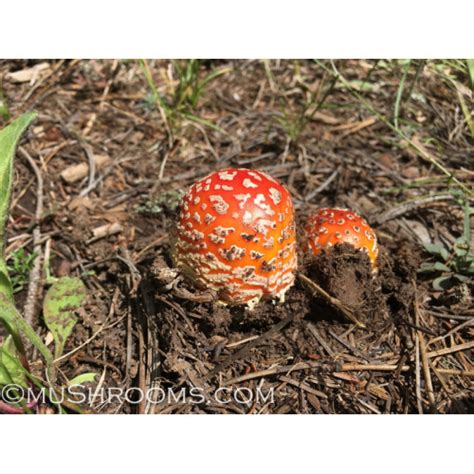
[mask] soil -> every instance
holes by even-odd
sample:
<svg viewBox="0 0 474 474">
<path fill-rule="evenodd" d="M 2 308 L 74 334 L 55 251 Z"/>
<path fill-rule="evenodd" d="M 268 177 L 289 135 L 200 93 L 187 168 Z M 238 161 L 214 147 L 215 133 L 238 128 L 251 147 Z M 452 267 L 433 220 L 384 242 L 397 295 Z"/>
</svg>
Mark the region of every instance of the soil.
<svg viewBox="0 0 474 474">
<path fill-rule="evenodd" d="M 50 67 L 33 84 L 8 81 L 8 73 L 34 66 L 39 61 L 0 61 L 0 77 L 12 117 L 32 108 L 40 114 L 21 144 L 42 169 L 44 207 L 40 223 L 42 249 L 50 245 L 52 274 L 81 276 L 88 288 L 88 303 L 82 310 L 59 366 L 63 384 L 85 371 L 99 374 L 95 382 L 86 385 L 93 391 L 115 388 L 130 391 L 127 399 L 96 400 L 84 409 L 97 413 L 471 413 L 473 408 L 472 281 L 443 292 L 433 290 L 431 278 L 418 273 L 421 263 L 431 257 L 423 250 L 422 241 L 451 243 L 462 233 L 463 211 L 453 199 L 430 200 L 400 209 L 400 205 L 435 194 L 446 194 L 448 180 L 431 163 L 420 158 L 381 121 L 368 122 L 372 115 L 341 86 L 330 89 L 321 109 L 308 122 L 296 140 L 290 140 L 287 122 L 302 112 L 309 92 L 330 87 L 322 69 L 310 61 L 270 61 L 270 77 L 261 61 L 208 61 L 201 63 L 203 76 L 218 67 L 231 70 L 208 85 L 193 113 L 225 131 L 183 117 L 171 140 L 159 111 L 148 101 L 149 93 L 140 68 L 134 61 L 72 61 L 48 61 Z M 344 244 L 314 258 L 300 249 L 298 278 L 281 305 L 263 300 L 253 311 L 219 304 L 212 295 L 195 289 L 172 268 L 169 237 L 180 196 L 195 180 L 216 169 L 235 166 L 262 169 L 285 184 L 293 196 L 300 226 L 307 214 L 318 207 L 349 207 L 365 217 L 377 233 L 380 249 L 377 272 L 373 274 L 367 255 Z M 473 141 L 458 109 L 456 92 L 444 86 L 428 63 L 417 78 L 409 75 L 416 95 L 403 103 L 403 119 L 413 127 L 415 139 L 443 158 L 443 164 L 467 186 L 472 186 L 474 155 Z M 7 255 L 22 247 L 29 252 L 38 194 L 35 176 L 27 161 L 18 153 L 7 241 Z M 339 61 L 339 68 L 353 81 L 367 80 L 372 87 L 365 95 L 381 113 L 390 115 L 402 72 L 401 66 L 388 69 L 366 61 Z M 59 174 L 71 165 L 88 162 L 88 146 L 95 155 L 109 155 L 111 164 L 74 183 L 66 183 Z M 169 79 L 170 61 L 150 61 L 150 67 L 162 95 L 170 98 L 177 78 Z M 35 313 L 34 330 L 48 339 L 40 308 L 46 285 L 42 280 Z M 91 230 L 115 222 L 121 226 L 119 233 L 96 239 Z M 44 366 L 38 355 L 31 353 L 32 367 L 40 377 Z M 306 278 L 320 286 L 332 300 L 309 286 Z M 15 294 L 21 310 L 27 290 Z M 149 400 L 140 400 L 138 388 L 151 394 Z M 432 352 L 449 348 L 455 349 L 438 357 Z M 361 325 L 347 319 L 350 313 Z"/>
</svg>

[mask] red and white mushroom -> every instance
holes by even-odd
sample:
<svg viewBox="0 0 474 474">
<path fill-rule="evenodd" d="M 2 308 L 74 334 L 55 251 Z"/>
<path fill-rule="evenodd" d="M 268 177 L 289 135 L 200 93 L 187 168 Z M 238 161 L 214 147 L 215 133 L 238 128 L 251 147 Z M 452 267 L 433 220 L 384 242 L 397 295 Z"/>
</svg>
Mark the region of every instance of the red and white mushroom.
<svg viewBox="0 0 474 474">
<path fill-rule="evenodd" d="M 372 265 L 372 270 L 375 272 L 377 268 L 378 247 L 376 234 L 368 224 L 366 220 L 350 210 L 335 208 L 324 208 L 309 216 L 305 228 L 309 248 L 315 256 L 324 250 L 332 246 L 345 243 L 350 245 L 367 253 Z"/>
<path fill-rule="evenodd" d="M 194 184 L 184 197 L 181 206 L 174 245 L 174 258 L 178 267 L 198 288 L 215 290 L 222 302 L 232 304 L 245 304 L 251 308 L 263 297 L 276 298 L 283 302 L 285 293 L 293 285 L 297 263 L 295 233 L 294 210 L 290 194 L 279 182 L 266 174 L 254 170 L 229 168 L 212 173 Z"/>
</svg>

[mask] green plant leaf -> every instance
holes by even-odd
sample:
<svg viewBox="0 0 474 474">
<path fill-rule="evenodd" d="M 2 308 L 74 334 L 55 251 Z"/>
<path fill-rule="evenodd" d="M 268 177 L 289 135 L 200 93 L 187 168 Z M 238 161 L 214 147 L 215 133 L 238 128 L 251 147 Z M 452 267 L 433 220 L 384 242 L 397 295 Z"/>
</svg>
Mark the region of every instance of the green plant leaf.
<svg viewBox="0 0 474 474">
<path fill-rule="evenodd" d="M 68 382 L 68 387 L 74 386 L 81 385 L 88 382 L 94 382 L 98 374 L 96 373 L 90 372 L 92 373 L 87 373 L 81 374 L 77 376 Z"/>
<path fill-rule="evenodd" d="M 456 255 L 456 256 L 461 257 L 465 257 L 468 255 L 469 249 L 465 247 L 461 247 L 461 246 L 456 245 L 453 247 Z"/>
<path fill-rule="evenodd" d="M 21 363 L 12 338 L 10 335 L 5 341 L 2 347 L 0 347 L 0 384 L 15 384 L 25 388 L 27 387 L 27 379 L 25 371 Z M 3 375 L 4 379 L 1 379 Z"/>
<path fill-rule="evenodd" d="M 432 284 L 433 288 L 437 291 L 444 291 L 448 289 L 453 286 L 453 279 L 451 275 L 447 276 L 442 276 L 435 279 Z"/>
<path fill-rule="evenodd" d="M 460 282 L 466 283 L 465 282 L 469 281 L 469 277 L 465 275 L 458 274 L 454 274 L 453 277 L 454 278 Z"/>
<path fill-rule="evenodd" d="M 4 247 L 5 231 L 8 215 L 12 183 L 13 161 L 17 145 L 22 135 L 30 124 L 36 117 L 37 113 L 31 112 L 22 115 L 11 124 L 0 131 L 0 292 L 4 294 L 12 301 L 13 295 L 12 287 L 9 279 L 4 258 Z"/>
<path fill-rule="evenodd" d="M 13 288 L 11 282 L 9 278 L 6 264 L 2 256 L 0 254 L 0 293 L 3 293 L 11 302 L 13 299 Z"/>
<path fill-rule="evenodd" d="M 55 282 L 49 289 L 46 294 L 43 305 L 43 312 L 46 325 L 53 335 L 55 343 L 55 357 L 58 358 L 62 353 L 67 339 L 70 335 L 74 326 L 78 320 L 74 312 L 81 307 L 86 297 L 86 288 L 82 281 L 78 278 L 70 277 L 62 277 Z"/>
<path fill-rule="evenodd" d="M 11 335 L 17 351 L 20 356 L 23 360 L 21 365 L 26 366 L 26 355 L 20 334 L 21 332 L 41 354 L 45 360 L 47 372 L 50 381 L 54 382 L 56 374 L 55 372 L 53 356 L 40 337 L 35 332 L 31 326 L 25 321 L 16 308 L 14 302 L 4 293 L 0 291 L 0 322 L 7 328 L 7 333 Z"/>
<path fill-rule="evenodd" d="M 420 265 L 419 272 L 422 273 L 431 273 L 436 271 L 434 263 L 424 262 Z"/>
<path fill-rule="evenodd" d="M 23 321 L 16 308 L 14 303 L 7 294 L 0 291 L 0 321 L 6 330 L 7 334 L 12 337 L 18 352 L 24 356 L 25 354 L 24 346 L 20 334 L 20 332 L 17 326 L 17 322 L 21 319 Z"/>
<path fill-rule="evenodd" d="M 453 249 L 455 253 L 458 257 L 465 257 L 468 255 L 469 251 L 469 241 L 466 241 L 465 237 L 461 236 L 455 240 L 453 247 Z"/>
<path fill-rule="evenodd" d="M 37 255 L 35 252 L 31 253 L 27 253 L 24 248 L 20 248 L 12 253 L 7 263 L 7 269 L 9 278 L 12 285 L 12 289 L 14 294 L 22 290 L 28 282 L 28 278 Z"/>
<path fill-rule="evenodd" d="M 451 270 L 447 265 L 441 262 L 435 262 L 434 265 L 434 270 L 444 272 L 450 272 Z"/>
<path fill-rule="evenodd" d="M 429 253 L 441 256 L 445 261 L 449 259 L 449 254 L 445 247 L 441 244 L 437 244 L 423 243 L 424 247 Z"/>
<path fill-rule="evenodd" d="M 12 383 L 10 375 L 8 371 L 1 362 L 0 365 L 0 387 L 7 385 L 11 383 Z M 1 354 L 1 348 L 0 350 L 0 356 Z"/>
</svg>

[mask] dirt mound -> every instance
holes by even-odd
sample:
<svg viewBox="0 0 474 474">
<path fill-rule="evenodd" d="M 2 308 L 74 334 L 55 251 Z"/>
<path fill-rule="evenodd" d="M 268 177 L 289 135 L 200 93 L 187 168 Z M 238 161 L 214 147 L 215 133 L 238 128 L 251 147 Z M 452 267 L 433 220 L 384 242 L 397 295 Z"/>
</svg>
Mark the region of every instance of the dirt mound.
<svg viewBox="0 0 474 474">
<path fill-rule="evenodd" d="M 305 263 L 303 272 L 332 296 L 338 299 L 363 321 L 366 327 L 359 328 L 345 318 L 338 308 L 320 295 L 316 295 L 299 280 L 288 293 L 285 303 L 277 306 L 273 301 L 262 301 L 252 312 L 240 307 L 225 306 L 215 301 L 209 301 L 212 296 L 195 289 L 179 277 L 168 265 L 169 258 L 159 256 L 142 282 L 142 302 L 148 309 L 147 319 L 154 329 L 162 358 L 158 377 L 167 385 L 176 389 L 189 388 L 190 381 L 200 387 L 207 387 L 210 392 L 244 374 L 258 372 L 258 368 L 269 365 L 320 361 L 329 370 L 337 370 L 349 354 L 366 361 L 374 360 L 387 348 L 396 346 L 400 339 L 406 340 L 406 326 L 398 323 L 404 312 L 397 297 L 413 274 L 403 272 L 403 262 L 398 262 L 396 255 L 381 260 L 381 270 L 373 276 L 367 255 L 343 244 Z M 195 408 L 209 412 L 219 412 L 222 407 L 207 403 Z M 193 411 L 192 407 L 168 407 L 172 411 Z M 276 377 L 267 382 L 271 385 L 280 379 Z M 401 272 L 397 276 L 392 268 L 398 268 Z M 236 404 L 235 411 L 243 410 Z"/>
<path fill-rule="evenodd" d="M 381 282 L 377 275 L 373 274 L 368 256 L 364 252 L 358 251 L 349 245 L 345 244 L 330 248 L 328 252 L 323 252 L 315 258 L 311 257 L 307 259 L 305 272 L 309 278 L 320 284 L 323 289 L 347 306 L 350 310 L 358 315 L 358 319 L 367 325 L 374 325 L 378 321 L 387 319 L 388 313 L 382 291 Z"/>
</svg>

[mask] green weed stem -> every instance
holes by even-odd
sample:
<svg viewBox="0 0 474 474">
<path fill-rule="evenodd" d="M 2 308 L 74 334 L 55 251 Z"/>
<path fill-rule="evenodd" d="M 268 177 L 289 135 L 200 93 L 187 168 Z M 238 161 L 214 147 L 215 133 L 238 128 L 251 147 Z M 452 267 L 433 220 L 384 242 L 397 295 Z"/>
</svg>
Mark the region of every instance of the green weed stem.
<svg viewBox="0 0 474 474">
<path fill-rule="evenodd" d="M 399 128 L 399 121 L 398 123 L 399 118 L 401 103 L 405 81 L 411 64 L 411 60 L 409 60 L 405 65 L 400 83 L 398 88 L 395 102 L 394 113 L 394 123 L 395 127 Z"/>
</svg>

